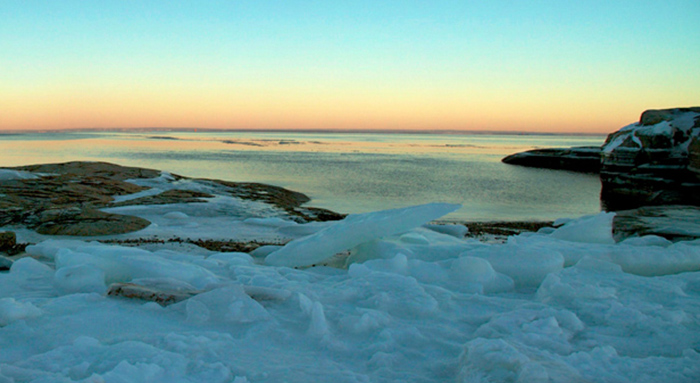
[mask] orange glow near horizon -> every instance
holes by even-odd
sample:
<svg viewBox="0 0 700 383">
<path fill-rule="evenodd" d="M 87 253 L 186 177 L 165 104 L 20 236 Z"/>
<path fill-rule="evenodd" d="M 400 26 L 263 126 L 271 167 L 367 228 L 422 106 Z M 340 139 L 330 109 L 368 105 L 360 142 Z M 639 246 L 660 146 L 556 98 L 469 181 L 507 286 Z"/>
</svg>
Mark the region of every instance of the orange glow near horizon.
<svg viewBox="0 0 700 383">
<path fill-rule="evenodd" d="M 700 35 L 697 19 L 700 2 L 627 5 L 607 2 L 533 4 L 498 1 L 433 3 L 422 6 L 400 2 L 382 5 L 285 3 L 284 8 L 258 2 L 145 3 L 103 2 L 51 2 L 37 9 L 27 2 L 0 4 L 5 15 L 0 34 L 0 131 L 93 128 L 153 128 L 375 130 L 429 130 L 608 133 L 637 120 L 643 110 L 700 105 L 700 76 L 696 75 L 700 50 L 694 48 Z M 634 20 L 645 19 L 643 27 Z"/>
<path fill-rule="evenodd" d="M 498 99 L 499 94 L 448 94 L 444 97 L 433 94 L 357 91 L 336 94 L 303 90 L 230 91 L 219 89 L 195 92 L 166 90 L 162 91 L 151 90 L 141 89 L 81 93 L 81 89 L 59 90 L 36 96 L 30 94 L 2 101 L 6 108 L 0 119 L 0 130 L 42 130 L 88 128 L 167 128 L 190 127 L 214 129 L 286 129 L 419 130 L 509 131 L 580 133 L 608 133 L 637 120 L 641 112 L 650 106 L 641 106 L 639 102 L 613 103 L 603 100 L 583 105 L 565 98 L 552 100 L 523 97 Z M 671 104 L 658 107 L 686 106 Z"/>
</svg>

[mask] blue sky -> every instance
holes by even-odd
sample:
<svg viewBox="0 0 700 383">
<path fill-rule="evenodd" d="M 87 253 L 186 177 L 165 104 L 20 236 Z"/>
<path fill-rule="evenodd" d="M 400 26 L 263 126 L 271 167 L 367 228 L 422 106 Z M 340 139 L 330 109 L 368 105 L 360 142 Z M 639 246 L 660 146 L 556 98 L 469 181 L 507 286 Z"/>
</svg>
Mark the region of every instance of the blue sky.
<svg viewBox="0 0 700 383">
<path fill-rule="evenodd" d="M 219 128 L 436 129 L 562 131 L 611 131 L 636 118 L 645 109 L 700 104 L 700 78 L 697 68 L 700 58 L 700 1 L 593 1 L 579 2 L 547 1 L 389 1 L 385 2 L 243 1 L 0 1 L 0 27 L 0 101 L 11 111 L 0 117 L 0 129 L 30 129 L 86 127 L 194 126 Z"/>
</svg>

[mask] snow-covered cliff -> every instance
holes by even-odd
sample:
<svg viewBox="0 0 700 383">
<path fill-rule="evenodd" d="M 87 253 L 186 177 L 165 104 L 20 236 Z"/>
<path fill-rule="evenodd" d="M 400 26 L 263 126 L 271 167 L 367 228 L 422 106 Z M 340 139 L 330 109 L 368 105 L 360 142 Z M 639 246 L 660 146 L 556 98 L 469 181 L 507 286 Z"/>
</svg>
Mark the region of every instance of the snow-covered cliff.
<svg viewBox="0 0 700 383">
<path fill-rule="evenodd" d="M 646 110 L 642 115 L 639 122 L 628 125 L 609 135 L 601 150 L 601 179 L 603 186 L 601 196 L 609 208 L 616 209 L 636 205 L 677 204 L 700 204 L 700 143 L 700 107 Z"/>
</svg>

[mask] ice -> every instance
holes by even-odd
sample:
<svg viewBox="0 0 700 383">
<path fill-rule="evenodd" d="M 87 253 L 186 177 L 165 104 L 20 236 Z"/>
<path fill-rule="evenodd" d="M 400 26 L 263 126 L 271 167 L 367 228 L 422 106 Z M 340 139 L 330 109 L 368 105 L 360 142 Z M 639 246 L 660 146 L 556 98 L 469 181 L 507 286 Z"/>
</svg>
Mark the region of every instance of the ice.
<svg viewBox="0 0 700 383">
<path fill-rule="evenodd" d="M 615 214 L 602 212 L 596 215 L 585 217 L 569 222 L 558 228 L 551 234 L 552 237 L 568 241 L 576 242 L 610 244 L 615 243 L 612 234 L 612 221 Z"/>
<path fill-rule="evenodd" d="M 169 212 L 163 215 L 164 218 L 170 220 L 176 221 L 181 220 L 186 220 L 190 218 L 186 213 L 181 212 L 177 211 L 172 211 L 174 212 Z"/>
<path fill-rule="evenodd" d="M 184 203 L 157 205 L 140 205 L 101 209 L 110 213 L 137 216 L 145 219 L 153 224 L 138 232 L 119 236 L 124 239 L 149 237 L 168 238 L 177 237 L 181 238 L 229 240 L 234 239 L 255 239 L 259 240 L 283 238 L 288 238 L 288 235 L 281 234 L 280 229 L 287 227 L 280 221 L 287 221 L 286 225 L 292 227 L 297 224 L 290 221 L 283 220 L 287 215 L 284 211 L 266 203 L 251 201 L 223 195 L 218 195 L 203 203 Z M 250 220 L 255 217 L 259 220 Z"/>
<path fill-rule="evenodd" d="M 327 321 L 324 313 L 323 306 L 318 302 L 313 302 L 309 313 L 310 317 L 310 323 L 308 333 L 311 337 L 320 338 L 329 334 L 329 330 Z"/>
<path fill-rule="evenodd" d="M 31 302 L 25 302 L 17 301 L 13 298 L 0 298 L 0 327 L 5 326 L 16 321 L 40 316 L 42 312 L 39 308 L 35 307 Z"/>
<path fill-rule="evenodd" d="M 165 258 L 149 251 L 138 249 L 116 246 L 86 246 L 77 251 L 66 249 L 60 249 L 56 255 L 56 268 L 59 270 L 66 267 L 82 265 L 90 265 L 103 271 L 105 275 L 105 280 L 107 284 L 118 282 L 128 282 L 133 279 L 150 277 L 171 278 L 189 283 L 197 288 L 205 288 L 218 282 L 218 278 L 210 271 L 198 265 Z"/>
<path fill-rule="evenodd" d="M 514 280 L 516 285 L 523 287 L 537 287 L 544 279 L 548 274 L 556 272 L 562 269 L 564 265 L 564 257 L 557 251 L 544 248 L 524 245 L 520 245 L 515 241 L 512 240 L 506 244 L 499 246 L 476 249 L 463 253 L 462 256 L 477 257 L 484 259 L 492 266 L 494 270 L 506 275 Z"/>
<path fill-rule="evenodd" d="M 126 181 L 149 189 L 139 192 L 126 195 L 114 196 L 112 201 L 116 203 L 134 200 L 134 199 L 156 195 L 169 190 L 186 190 L 214 194 L 223 189 L 223 187 L 212 182 L 193 179 L 179 179 L 167 172 L 162 172 L 159 176 L 154 178 L 138 179 L 131 179 Z"/>
<path fill-rule="evenodd" d="M 250 255 L 255 258 L 264 258 L 268 255 L 282 248 L 282 246 L 274 245 L 265 245 L 259 247 L 251 252 Z"/>
<path fill-rule="evenodd" d="M 269 319 L 269 315 L 265 309 L 248 295 L 247 295 L 242 287 L 233 285 L 223 287 L 198 295 L 183 302 L 173 305 L 173 309 L 178 310 L 184 310 L 186 314 L 186 322 L 195 324 L 214 323 L 212 324 L 229 323 L 249 323 L 263 321 Z"/>
<path fill-rule="evenodd" d="M 76 250 L 86 246 L 103 246 L 98 242 L 87 242 L 79 240 L 53 239 L 49 239 L 33 245 L 26 246 L 26 251 L 29 255 L 47 258 L 53 260 L 58 252 L 62 249 Z"/>
<path fill-rule="evenodd" d="M 25 257 L 18 260 L 14 262 L 10 269 L 10 273 L 12 276 L 31 279 L 52 274 L 52 270 L 49 266 L 34 259 Z"/>
<path fill-rule="evenodd" d="M 465 225 L 451 224 L 424 224 L 423 227 L 436 232 L 445 234 L 453 236 L 460 239 L 465 237 L 469 230 Z"/>
<path fill-rule="evenodd" d="M 610 254 L 610 259 L 615 263 L 621 266 L 624 271 L 629 273 L 646 276 L 658 276 L 700 270 L 700 247 L 693 246 L 689 246 L 683 243 L 677 243 L 666 248 L 660 247 L 646 247 L 644 251 L 640 251 L 638 246 L 620 247 Z"/>
<path fill-rule="evenodd" d="M 673 243 L 655 236 L 631 238 L 616 244 L 610 240 L 610 215 L 574 218 L 552 231 L 511 236 L 506 243 L 484 243 L 464 238 L 458 226 L 442 232 L 417 222 L 437 213 L 434 205 L 365 215 L 355 225 L 344 222 L 302 225 L 274 216 L 236 216 L 218 209 L 228 205 L 212 199 L 207 209 L 189 210 L 182 205 L 145 208 L 160 219 L 159 233 L 185 233 L 189 224 L 193 233 L 216 232 L 217 236 L 239 227 L 267 238 L 298 238 L 308 253 L 344 251 L 335 266 L 293 268 L 262 263 L 262 257 L 288 248 L 276 246 L 262 247 L 250 254 L 216 251 L 158 243 L 129 247 L 76 240 L 52 239 L 28 247 L 25 256 L 16 260 L 9 271 L 0 273 L 0 382 L 297 382 L 320 381 L 347 382 L 695 382 L 700 381 L 700 240 Z M 104 290 L 111 282 L 128 282 L 156 290 L 192 293 L 193 297 L 165 307 L 153 302 L 104 295 Z M 395 222 L 412 221 L 399 230 Z"/>
<path fill-rule="evenodd" d="M 265 262 L 270 265 L 291 267 L 312 265 L 331 257 L 337 253 L 350 249 L 360 244 L 384 237 L 404 232 L 441 217 L 458 209 L 459 205 L 443 203 L 429 204 L 405 208 L 387 210 L 379 212 L 351 215 L 340 221 L 312 235 L 290 242 L 281 249 L 270 254 L 265 258 Z"/>
<path fill-rule="evenodd" d="M 647 236 L 636 237 L 632 237 L 625 239 L 622 243 L 629 246 L 638 246 L 642 247 L 647 246 L 656 246 L 667 247 L 673 244 L 672 242 L 662 237 L 654 235 L 645 235 Z"/>
<path fill-rule="evenodd" d="M 6 169 L 0 169 L 0 181 L 18 180 L 35 179 L 40 177 L 30 172 L 18 171 Z"/>
<path fill-rule="evenodd" d="M 487 293 L 512 290 L 514 287 L 514 283 L 513 279 L 503 274 L 497 273 L 489 262 L 484 259 L 471 256 L 463 256 L 454 261 L 451 265 L 449 270 L 451 278 L 458 287 L 455 289 L 463 291 L 471 291 Z"/>
<path fill-rule="evenodd" d="M 248 253 L 234 252 L 225 252 L 223 253 L 215 253 L 208 256 L 206 260 L 217 261 L 227 265 L 253 265 L 253 258 Z"/>
<path fill-rule="evenodd" d="M 54 283 L 59 290 L 65 293 L 76 293 L 80 292 L 87 293 L 94 292 L 100 294 L 105 293 L 107 289 L 105 282 L 105 275 L 104 271 L 97 267 L 87 264 L 81 264 L 74 266 L 64 267 L 57 270 L 54 276 Z"/>
</svg>

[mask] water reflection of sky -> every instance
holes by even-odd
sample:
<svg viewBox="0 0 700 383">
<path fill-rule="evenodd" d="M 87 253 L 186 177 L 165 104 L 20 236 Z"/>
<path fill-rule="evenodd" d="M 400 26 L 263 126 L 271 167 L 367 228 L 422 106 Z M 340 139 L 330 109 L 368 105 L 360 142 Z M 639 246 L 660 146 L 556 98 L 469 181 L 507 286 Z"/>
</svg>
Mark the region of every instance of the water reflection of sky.
<svg viewBox="0 0 700 383">
<path fill-rule="evenodd" d="M 0 165 L 7 166 L 79 160 L 105 161 L 126 165 L 160 169 L 187 176 L 275 184 L 303 192 L 314 198 L 311 204 L 343 212 L 363 212 L 437 201 L 459 203 L 465 206 L 448 218 L 472 220 L 517 219 L 551 219 L 563 216 L 575 216 L 598 211 L 600 185 L 597 176 L 519 167 L 502 164 L 499 159 L 508 154 L 533 148 L 548 147 L 601 145 L 604 137 L 535 135 L 519 136 L 498 135 L 360 134 L 344 134 L 247 132 L 223 133 L 180 133 L 157 132 L 144 134 L 109 133 L 55 135 L 42 136 L 24 135 L 27 139 L 0 137 Z"/>
</svg>

